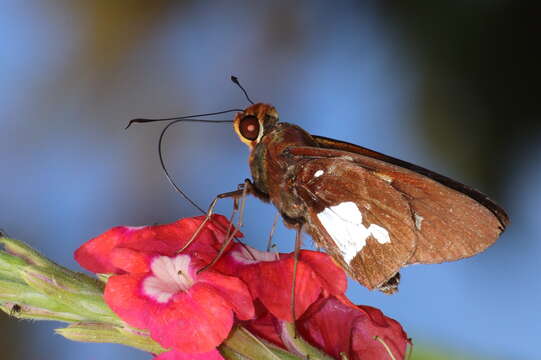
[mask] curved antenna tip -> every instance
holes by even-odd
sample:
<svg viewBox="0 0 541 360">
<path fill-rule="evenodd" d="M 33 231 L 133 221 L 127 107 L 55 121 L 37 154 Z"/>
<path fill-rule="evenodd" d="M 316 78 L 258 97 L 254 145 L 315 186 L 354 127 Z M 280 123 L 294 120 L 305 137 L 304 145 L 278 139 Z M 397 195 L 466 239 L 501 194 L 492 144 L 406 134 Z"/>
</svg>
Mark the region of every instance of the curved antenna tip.
<svg viewBox="0 0 541 360">
<path fill-rule="evenodd" d="M 137 123 L 146 123 L 150 122 L 166 120 L 164 121 L 173 120 L 175 119 L 149 119 L 141 118 L 137 118 L 135 119 L 130 120 L 125 129 L 128 129 L 132 124 Z"/>
<path fill-rule="evenodd" d="M 132 121 L 131 119 L 125 127 L 124 130 L 128 129 L 135 121 L 136 123 L 138 119 L 132 119 Z"/>
<path fill-rule="evenodd" d="M 247 93 L 247 92 L 244 88 L 240 83 L 237 77 L 232 75 L 231 77 L 231 81 L 239 87 L 244 94 L 247 100 L 253 105 L 254 103 L 250 98 Z"/>
</svg>

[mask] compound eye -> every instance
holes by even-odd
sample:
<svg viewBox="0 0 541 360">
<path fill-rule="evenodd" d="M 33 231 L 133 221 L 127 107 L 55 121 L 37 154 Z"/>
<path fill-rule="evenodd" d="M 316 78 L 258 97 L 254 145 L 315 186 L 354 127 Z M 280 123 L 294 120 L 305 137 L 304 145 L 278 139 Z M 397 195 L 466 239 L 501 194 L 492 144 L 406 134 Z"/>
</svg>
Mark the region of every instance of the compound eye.
<svg viewBox="0 0 541 360">
<path fill-rule="evenodd" d="M 257 139 L 259 135 L 260 129 L 260 125 L 258 120 L 256 116 L 251 115 L 247 115 L 240 120 L 239 126 L 239 130 L 241 135 L 248 140 L 253 141 Z"/>
</svg>

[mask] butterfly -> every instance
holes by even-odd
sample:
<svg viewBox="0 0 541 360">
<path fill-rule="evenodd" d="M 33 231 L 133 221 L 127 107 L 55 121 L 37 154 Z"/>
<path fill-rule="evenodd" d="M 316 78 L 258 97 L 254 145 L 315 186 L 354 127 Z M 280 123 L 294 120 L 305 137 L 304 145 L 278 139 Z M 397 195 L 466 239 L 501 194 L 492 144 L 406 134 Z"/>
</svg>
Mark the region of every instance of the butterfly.
<svg viewBox="0 0 541 360">
<path fill-rule="evenodd" d="M 310 134 L 299 126 L 280 121 L 275 107 L 258 102 L 237 113 L 233 122 L 234 129 L 240 140 L 250 148 L 249 162 L 252 178 L 249 182 L 249 192 L 264 201 L 272 203 L 278 210 L 287 226 L 301 229 L 312 237 L 317 246 L 325 249 L 348 274 L 369 289 L 377 289 L 391 294 L 397 290 L 400 277 L 399 272 L 402 267 L 413 264 L 430 264 L 456 260 L 472 256 L 482 251 L 495 242 L 510 221 L 506 211 L 482 193 L 449 178 L 409 163 L 354 144 Z"/>
</svg>

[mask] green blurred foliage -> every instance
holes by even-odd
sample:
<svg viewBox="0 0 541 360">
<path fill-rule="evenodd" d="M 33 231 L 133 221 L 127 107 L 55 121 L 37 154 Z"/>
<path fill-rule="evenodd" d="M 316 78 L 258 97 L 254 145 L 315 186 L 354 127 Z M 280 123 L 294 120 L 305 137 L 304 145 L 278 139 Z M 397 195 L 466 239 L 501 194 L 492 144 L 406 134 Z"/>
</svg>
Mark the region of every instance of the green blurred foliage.
<svg viewBox="0 0 541 360">
<path fill-rule="evenodd" d="M 528 156 L 528 146 L 538 144 L 541 136 L 541 114 L 539 103 L 541 92 L 538 85 L 541 81 L 541 52 L 536 51 L 536 35 L 541 34 L 541 23 L 539 19 L 541 3 L 537 1 L 456 1 L 438 2 L 418 0 L 405 2 L 397 1 L 386 1 L 382 10 L 391 25 L 399 32 L 420 63 L 423 72 L 420 86 L 421 102 L 418 106 L 419 120 L 424 129 L 426 138 L 445 160 L 477 183 L 480 188 L 497 198 L 502 192 L 506 179 L 498 175 L 511 168 L 521 155 Z"/>
</svg>

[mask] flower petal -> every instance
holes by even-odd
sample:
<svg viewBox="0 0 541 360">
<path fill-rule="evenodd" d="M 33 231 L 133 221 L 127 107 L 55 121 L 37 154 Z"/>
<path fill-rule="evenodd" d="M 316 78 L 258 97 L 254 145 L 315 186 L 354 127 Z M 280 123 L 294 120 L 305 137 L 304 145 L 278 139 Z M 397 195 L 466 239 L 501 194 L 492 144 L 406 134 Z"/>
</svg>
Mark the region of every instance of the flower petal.
<svg viewBox="0 0 541 360">
<path fill-rule="evenodd" d="M 404 358 L 408 340 L 406 334 L 398 322 L 385 316 L 382 312 L 375 308 L 364 306 L 350 306 L 333 297 L 322 298 L 312 305 L 304 315 L 297 323 L 299 331 L 306 340 L 334 357 L 339 358 L 340 353 L 344 353 L 352 360 L 376 360 L 390 358 L 389 350 L 397 360 Z"/>
<path fill-rule="evenodd" d="M 291 292 L 293 281 L 294 259 L 294 253 L 284 254 L 257 251 L 246 245 L 237 244 L 216 264 L 216 269 L 224 273 L 240 277 L 248 286 L 254 298 L 259 300 L 277 317 L 281 320 L 292 321 L 291 300 Z M 295 315 L 298 319 L 306 309 L 322 294 L 326 296 L 332 295 L 342 296 L 346 290 L 347 282 L 344 270 L 337 266 L 328 254 L 305 250 L 301 250 L 297 268 L 295 296 Z"/>
<path fill-rule="evenodd" d="M 256 300 L 255 305 L 257 315 L 255 319 L 248 321 L 243 322 L 243 325 L 251 332 L 255 335 L 275 344 L 276 345 L 285 349 L 286 348 L 282 340 L 279 332 L 277 328 L 279 320 L 275 317 L 258 301 Z"/>
<path fill-rule="evenodd" d="M 111 252 L 110 259 L 110 263 L 117 269 L 130 273 L 145 273 L 149 271 L 150 267 L 150 261 L 152 257 L 152 254 L 137 251 L 125 248 L 114 248 Z"/>
<path fill-rule="evenodd" d="M 158 253 L 162 255 L 172 256 L 190 240 L 201 224 L 204 220 L 205 216 L 181 219 L 171 224 L 167 224 L 141 227 L 127 234 L 122 239 L 118 246 L 146 252 L 151 252 Z M 209 251 L 211 248 L 213 253 L 220 248 L 225 236 L 225 232 L 221 231 L 218 226 L 213 224 L 213 220 L 222 225 L 222 215 L 215 215 L 205 226 L 198 235 L 195 241 L 190 245 L 189 249 L 196 250 L 202 250 Z"/>
<path fill-rule="evenodd" d="M 339 358 L 340 353 L 343 352 L 349 355 L 350 344 L 351 340 L 351 329 L 356 319 L 357 313 L 355 308 L 344 305 L 339 301 L 331 297 L 329 298 L 323 298 L 313 304 L 310 308 L 297 323 L 298 329 L 303 338 L 335 358 Z"/>
<path fill-rule="evenodd" d="M 347 277 L 344 271 L 328 254 L 320 252 L 306 250 L 302 250 L 299 257 L 301 262 L 308 264 L 317 275 L 321 282 L 323 287 L 329 294 L 334 295 L 344 294 L 347 288 Z"/>
<path fill-rule="evenodd" d="M 122 248 L 170 256 L 174 256 L 192 237 L 204 220 L 205 216 L 182 219 L 170 224 L 136 227 L 116 227 L 88 241 L 75 251 L 75 259 L 83 267 L 95 273 L 109 273 L 120 274 L 124 271 L 113 264 L 111 257 L 113 249 Z M 204 227 L 186 251 L 206 263 L 210 262 L 215 256 L 225 240 L 229 222 L 223 215 L 213 215 L 210 221 L 206 223 Z M 238 237 L 243 236 L 239 232 Z"/>
<path fill-rule="evenodd" d="M 104 300 L 113 311 L 122 319 L 132 326 L 143 329 L 147 328 L 148 321 L 150 314 L 148 304 L 148 299 L 141 294 L 141 286 L 142 282 L 147 275 L 145 274 L 126 274 L 113 276 L 109 278 L 104 291 Z"/>
<path fill-rule="evenodd" d="M 365 312 L 367 316 L 359 317 L 353 328 L 352 352 L 358 354 L 356 359 L 379 359 L 385 356 L 389 356 L 388 352 L 390 351 L 396 359 L 400 359 L 404 358 L 409 340 L 401 325 L 395 320 L 387 317 L 378 309 L 368 306 L 359 306 L 359 309 Z M 383 344 L 387 344 L 388 350 Z M 375 339 L 376 335 L 379 339 Z"/>
<path fill-rule="evenodd" d="M 252 319 L 255 315 L 252 297 L 245 283 L 241 280 L 237 278 L 220 274 L 216 272 L 208 271 L 204 271 L 198 275 L 198 281 L 211 285 L 229 304 L 240 320 L 245 320 Z"/>
<path fill-rule="evenodd" d="M 197 353 L 210 351 L 219 345 L 227 336 L 233 324 L 233 313 L 230 306 L 220 295 L 217 291 L 207 284 L 197 283 L 187 292 L 179 292 L 167 306 L 157 306 L 149 320 L 148 326 L 152 338 L 167 348 L 171 347 L 187 353 Z"/>
<path fill-rule="evenodd" d="M 181 352 L 177 350 L 172 350 L 161 354 L 152 360 L 225 360 L 218 351 L 215 349 L 208 352 L 195 354 L 191 353 L 187 353 Z"/>
<path fill-rule="evenodd" d="M 291 309 L 291 291 L 293 284 L 293 272 L 294 260 L 291 256 L 290 258 L 273 262 L 263 262 L 246 268 L 242 273 L 241 277 L 248 285 L 256 297 L 260 299 L 267 309 L 280 320 L 284 320 L 289 322 L 293 321 Z M 298 262 L 297 268 L 295 294 L 295 312 L 296 318 L 300 317 L 304 312 L 318 297 L 321 292 L 321 283 L 311 268 L 302 262 Z"/>
<path fill-rule="evenodd" d="M 75 251 L 74 256 L 75 259 L 82 267 L 95 273 L 117 273 L 118 269 L 110 263 L 110 252 L 119 244 L 127 229 L 126 227 L 115 227 L 102 234 L 101 235 L 90 240 L 85 243 Z"/>
</svg>

